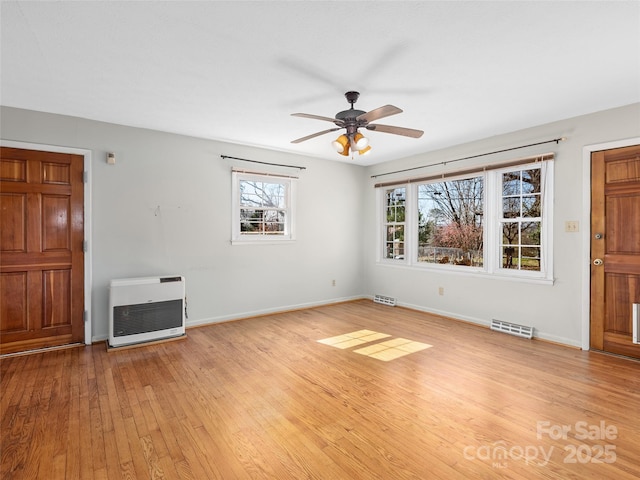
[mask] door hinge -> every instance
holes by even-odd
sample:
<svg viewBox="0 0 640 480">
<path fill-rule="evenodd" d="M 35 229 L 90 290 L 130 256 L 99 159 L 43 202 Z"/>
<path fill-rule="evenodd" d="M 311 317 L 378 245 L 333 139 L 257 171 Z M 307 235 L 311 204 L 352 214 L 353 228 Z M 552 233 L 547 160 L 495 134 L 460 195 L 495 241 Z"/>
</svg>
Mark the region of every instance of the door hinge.
<svg viewBox="0 0 640 480">
<path fill-rule="evenodd" d="M 85 254 L 88 250 L 88 243 L 87 241 L 83 241 L 83 247 L 82 245 L 83 251 Z"/>
<path fill-rule="evenodd" d="M 86 310 L 84 311 L 83 312 L 83 321 L 86 323 L 87 322 L 89 318 L 88 311 Z"/>
<path fill-rule="evenodd" d="M 88 183 L 88 171 L 83 171 L 83 181 L 84 183 Z"/>
</svg>

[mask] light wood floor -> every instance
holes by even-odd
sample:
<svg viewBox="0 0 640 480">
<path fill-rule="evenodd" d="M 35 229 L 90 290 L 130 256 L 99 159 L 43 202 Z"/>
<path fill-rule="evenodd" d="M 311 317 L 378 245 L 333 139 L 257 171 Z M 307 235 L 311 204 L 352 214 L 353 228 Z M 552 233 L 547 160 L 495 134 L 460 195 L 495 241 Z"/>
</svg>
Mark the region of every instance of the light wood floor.
<svg viewBox="0 0 640 480">
<path fill-rule="evenodd" d="M 366 300 L 191 329 L 186 340 L 111 352 L 103 345 L 2 359 L 1 479 L 163 478 L 168 479 L 421 479 L 637 479 L 640 475 L 640 362 L 520 338 L 410 310 L 383 306 Z M 386 362 L 355 353 L 357 347 L 341 349 L 317 341 L 363 329 L 425 343 L 433 347 Z"/>
</svg>

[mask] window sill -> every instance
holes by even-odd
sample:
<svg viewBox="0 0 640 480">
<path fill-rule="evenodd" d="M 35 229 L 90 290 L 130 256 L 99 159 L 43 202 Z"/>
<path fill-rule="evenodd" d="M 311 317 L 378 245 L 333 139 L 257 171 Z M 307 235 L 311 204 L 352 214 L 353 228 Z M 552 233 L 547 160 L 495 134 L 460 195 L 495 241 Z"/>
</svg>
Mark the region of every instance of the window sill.
<svg viewBox="0 0 640 480">
<path fill-rule="evenodd" d="M 249 239 L 232 239 L 231 242 L 232 245 L 270 245 L 285 244 L 294 243 L 296 239 L 286 238 L 278 239 L 268 238 L 262 239 L 254 238 Z"/>
<path fill-rule="evenodd" d="M 534 276 L 511 273 L 495 272 L 491 273 L 479 268 L 469 267 L 464 267 L 458 268 L 454 266 L 439 266 L 410 264 L 406 261 L 398 262 L 391 260 L 379 260 L 375 266 L 405 269 L 441 274 L 447 274 L 470 277 L 494 280 L 501 280 L 505 281 L 544 285 L 554 285 L 555 279 L 541 276 Z"/>
</svg>

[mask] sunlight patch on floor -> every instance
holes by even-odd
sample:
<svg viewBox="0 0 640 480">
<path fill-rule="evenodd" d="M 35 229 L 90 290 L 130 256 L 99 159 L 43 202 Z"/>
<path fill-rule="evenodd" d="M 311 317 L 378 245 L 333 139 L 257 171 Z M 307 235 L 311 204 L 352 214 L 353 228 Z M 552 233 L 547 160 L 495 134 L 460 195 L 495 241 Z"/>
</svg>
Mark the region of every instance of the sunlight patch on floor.
<svg viewBox="0 0 640 480">
<path fill-rule="evenodd" d="M 383 338 L 389 337 L 390 335 L 369 330 L 361 330 L 353 332 L 320 340 L 318 342 L 338 348 L 344 349 L 371 342 Z"/>
<path fill-rule="evenodd" d="M 432 347 L 432 345 L 402 338 L 398 338 L 355 350 L 353 352 L 385 361 L 389 361 L 416 352 Z"/>
<path fill-rule="evenodd" d="M 397 338 L 374 344 L 354 350 L 354 352 L 384 361 L 389 361 L 416 352 L 433 347 L 431 345 L 402 338 Z M 361 330 L 324 339 L 317 342 L 341 349 L 345 349 L 353 347 L 391 336 L 391 335 L 368 330 Z"/>
</svg>

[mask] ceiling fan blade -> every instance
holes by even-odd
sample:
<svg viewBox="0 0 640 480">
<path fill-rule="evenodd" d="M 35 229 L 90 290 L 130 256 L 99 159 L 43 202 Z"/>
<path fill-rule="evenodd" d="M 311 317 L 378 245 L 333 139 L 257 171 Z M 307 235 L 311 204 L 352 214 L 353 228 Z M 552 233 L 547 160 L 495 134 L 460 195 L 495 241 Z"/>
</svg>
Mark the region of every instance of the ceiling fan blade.
<svg viewBox="0 0 640 480">
<path fill-rule="evenodd" d="M 392 105 L 386 105 L 370 111 L 360 115 L 355 119 L 359 121 L 371 122 L 382 118 L 401 113 L 404 111 Z"/>
<path fill-rule="evenodd" d="M 300 143 L 313 138 L 341 129 L 343 127 L 337 127 L 333 128 L 318 132 L 292 141 L 291 143 L 295 144 Z"/>
<path fill-rule="evenodd" d="M 394 126 L 377 124 L 371 124 L 364 127 L 369 130 L 405 136 L 415 138 L 420 138 L 424 132 L 420 130 Z"/>
<path fill-rule="evenodd" d="M 292 116 L 322 120 L 331 122 L 341 126 L 344 125 L 344 121 L 337 119 L 328 117 L 316 115 L 301 113 L 293 113 Z"/>
</svg>

